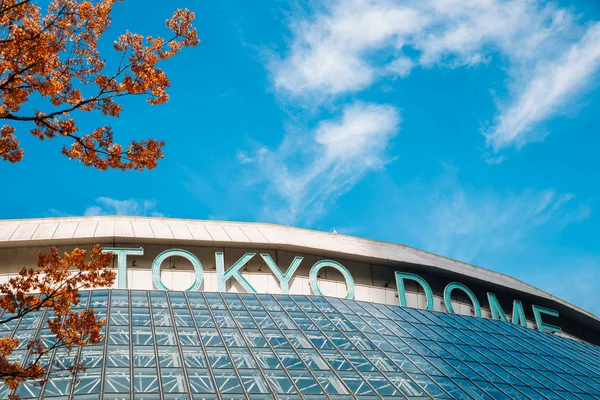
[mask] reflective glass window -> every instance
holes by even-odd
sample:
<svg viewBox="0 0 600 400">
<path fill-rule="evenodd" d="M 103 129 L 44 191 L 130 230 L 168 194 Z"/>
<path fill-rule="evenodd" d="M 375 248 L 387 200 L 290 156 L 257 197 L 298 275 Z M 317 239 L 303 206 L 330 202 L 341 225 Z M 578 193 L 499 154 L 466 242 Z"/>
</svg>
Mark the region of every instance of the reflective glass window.
<svg viewBox="0 0 600 400">
<path fill-rule="evenodd" d="M 188 377 L 191 390 L 194 393 L 214 393 L 215 391 L 213 383 L 208 370 L 204 369 L 188 369 Z"/>
<path fill-rule="evenodd" d="M 134 388 L 134 392 L 149 393 L 147 392 L 154 393 L 159 392 L 159 384 L 158 373 L 155 368 L 134 368 L 133 376 Z"/>
<path fill-rule="evenodd" d="M 27 381 L 14 393 L 25 398 L 44 398 L 60 400 L 178 400 L 215 399 L 234 400 L 317 399 L 328 397 L 337 400 L 358 398 L 362 400 L 416 398 L 476 399 L 600 399 L 600 348 L 581 341 L 576 341 L 499 321 L 392 306 L 317 296 L 187 292 L 113 290 L 82 293 L 82 302 L 75 310 L 93 307 L 99 317 L 107 319 L 101 344 L 68 350 L 60 348 L 40 358 L 40 363 L 52 365 L 51 377 L 41 388 Z M 50 347 L 55 337 L 44 322 L 55 315 L 41 312 L 29 314 L 8 324 L 0 324 L 0 334 L 13 335 L 23 343 L 7 359 L 25 365 L 33 360 L 27 345 L 34 338 L 42 338 Z M 74 377 L 64 371 L 73 365 L 76 356 L 87 366 Z M 0 387 L 0 398 L 6 398 L 10 393 Z"/>
<path fill-rule="evenodd" d="M 186 379 L 184 374 L 183 369 L 161 368 L 160 376 L 163 389 L 164 393 L 187 393 L 188 391 L 186 383 Z"/>
<path fill-rule="evenodd" d="M 121 393 L 131 393 L 130 382 L 130 374 L 129 369 L 121 368 L 107 368 L 105 372 L 104 385 L 104 392 Z"/>
<path fill-rule="evenodd" d="M 107 349 L 107 367 L 127 367 L 130 365 L 130 361 L 129 346 L 117 346 L 109 345 Z"/>
<path fill-rule="evenodd" d="M 134 367 L 152 367 L 156 366 L 156 359 L 155 350 L 153 346 L 133 346 L 132 354 L 133 362 Z"/>
<path fill-rule="evenodd" d="M 181 358 L 178 347 L 174 346 L 157 346 L 158 360 L 160 367 L 178 368 L 183 366 Z"/>
</svg>

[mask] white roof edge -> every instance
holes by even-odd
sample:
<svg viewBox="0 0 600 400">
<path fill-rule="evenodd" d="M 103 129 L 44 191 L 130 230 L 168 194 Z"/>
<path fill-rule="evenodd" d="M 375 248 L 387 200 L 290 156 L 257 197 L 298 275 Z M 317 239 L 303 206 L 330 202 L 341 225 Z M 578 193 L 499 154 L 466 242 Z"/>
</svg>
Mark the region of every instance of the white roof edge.
<svg viewBox="0 0 600 400">
<path fill-rule="evenodd" d="M 362 257 L 389 262 L 403 262 L 431 267 L 477 279 L 550 300 L 600 322 L 600 318 L 591 313 L 517 279 L 510 276 L 449 258 L 400 244 L 325 232 L 261 222 L 240 222 L 130 216 L 89 216 L 84 217 L 70 217 L 0 220 L 0 243 L 5 247 L 17 247 L 26 245 L 27 242 L 76 240 L 81 239 L 106 239 L 112 236 L 119 239 L 128 239 L 180 240 L 184 241 L 197 240 L 196 238 L 190 239 L 189 232 L 181 237 L 174 232 L 167 235 L 135 235 L 135 229 L 108 234 L 81 234 L 75 227 L 81 222 L 102 222 L 106 224 L 121 222 L 142 221 L 178 222 L 190 225 L 208 225 L 214 227 L 252 227 L 257 229 L 264 228 L 276 231 L 281 243 L 273 242 L 273 235 L 261 235 L 265 240 L 257 241 L 250 238 L 240 241 L 224 237 L 219 240 L 213 238 L 213 241 L 226 241 L 231 244 L 249 245 L 256 244 L 276 246 L 282 245 L 340 253 L 350 256 Z M 21 227 L 21 225 L 49 224 L 57 223 L 57 228 L 38 231 L 37 227 Z M 65 230 L 73 233 L 69 237 L 58 233 Z M 19 237 L 12 237 L 23 231 L 32 233 Z M 60 229 L 62 225 L 69 225 L 69 229 Z"/>
</svg>

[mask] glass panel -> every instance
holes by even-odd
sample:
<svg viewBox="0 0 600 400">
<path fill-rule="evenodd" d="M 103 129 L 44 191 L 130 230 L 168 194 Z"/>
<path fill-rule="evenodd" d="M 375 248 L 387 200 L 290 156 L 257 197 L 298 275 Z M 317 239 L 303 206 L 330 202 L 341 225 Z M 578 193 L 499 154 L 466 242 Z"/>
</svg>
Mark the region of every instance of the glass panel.
<svg viewBox="0 0 600 400">
<path fill-rule="evenodd" d="M 44 316 L 44 312 L 33 312 L 20 318 L 19 329 L 36 329 L 40 327 L 42 323 Z"/>
<path fill-rule="evenodd" d="M 296 326 L 290 317 L 286 314 L 282 312 L 273 312 L 272 311 L 271 316 L 278 328 L 283 329 L 289 329 L 296 330 L 297 328 Z"/>
<path fill-rule="evenodd" d="M 374 394 L 373 390 L 363 378 L 358 373 L 354 372 L 339 372 L 338 374 L 349 389 L 352 393 L 358 396 L 362 396 L 367 395 Z"/>
<path fill-rule="evenodd" d="M 218 393 L 243 393 L 243 389 L 237 376 L 233 370 L 214 370 L 214 376 L 216 383 Z"/>
<path fill-rule="evenodd" d="M 284 394 L 289 393 L 293 393 L 297 391 L 285 372 L 281 371 L 265 371 L 265 376 L 271 387 L 276 393 Z"/>
<path fill-rule="evenodd" d="M 151 322 L 150 311 L 149 309 L 141 308 L 137 309 L 132 309 L 131 314 L 132 315 L 131 320 L 131 324 L 135 326 L 150 326 Z"/>
<path fill-rule="evenodd" d="M 191 391 L 195 393 L 214 393 L 214 387 L 207 369 L 189 369 L 188 374 Z"/>
<path fill-rule="evenodd" d="M 284 334 L 290 343 L 292 347 L 297 348 L 313 348 L 312 344 L 301 332 L 297 331 L 284 331 Z"/>
<path fill-rule="evenodd" d="M 308 371 L 302 371 L 294 370 L 289 372 L 293 382 L 299 389 L 302 393 L 307 394 L 320 394 L 324 392 Z"/>
<path fill-rule="evenodd" d="M 279 304 L 274 298 L 272 295 L 262 295 L 261 297 L 260 295 L 260 300 L 264 306 L 267 311 L 280 311 L 282 310 Z"/>
<path fill-rule="evenodd" d="M 211 309 L 216 310 L 226 310 L 226 306 L 220 294 L 216 293 L 204 293 L 205 296 L 207 300 L 207 303 Z"/>
<path fill-rule="evenodd" d="M 202 331 L 201 332 L 201 338 L 204 345 L 209 347 L 212 346 L 223 346 L 223 342 L 221 337 L 217 331 L 216 330 L 206 331 L 208 330 L 204 330 Z"/>
<path fill-rule="evenodd" d="M 246 339 L 252 347 L 265 347 L 267 346 L 267 342 L 263 335 L 257 330 L 244 330 L 244 335 Z"/>
<path fill-rule="evenodd" d="M 174 329 L 165 327 L 156 327 L 155 329 L 156 341 L 157 345 L 161 346 L 172 345 L 177 345 L 177 341 Z"/>
<path fill-rule="evenodd" d="M 145 291 L 131 291 L 130 294 L 131 307 L 146 307 L 146 309 L 149 305 L 147 292 Z"/>
<path fill-rule="evenodd" d="M 167 301 L 166 292 L 162 291 L 149 291 L 150 295 L 151 303 L 153 309 L 160 308 L 167 308 L 170 306 L 169 305 Z"/>
<path fill-rule="evenodd" d="M 232 310 L 231 313 L 234 318 L 240 327 L 244 328 L 254 328 L 257 326 L 256 325 L 252 320 L 250 316 L 250 315 L 251 314 L 244 310 Z M 240 304 L 241 307 L 241 301 L 239 304 Z"/>
<path fill-rule="evenodd" d="M 187 367 L 194 368 L 202 368 L 206 367 L 206 360 L 204 355 L 201 349 L 197 348 L 192 348 L 183 350 L 184 360 Z"/>
<path fill-rule="evenodd" d="M 86 369 L 86 371 L 79 372 L 76 377 L 76 384 L 74 392 L 76 394 L 100 393 L 101 373 L 101 369 Z M 48 383 L 45 394 L 48 397 Z"/>
<path fill-rule="evenodd" d="M 230 358 L 225 348 L 218 347 L 215 347 L 207 349 L 207 356 L 209 363 L 212 368 L 233 368 Z"/>
<path fill-rule="evenodd" d="M 188 309 L 173 309 L 174 318 L 176 327 L 177 326 L 186 327 L 194 327 L 192 315 Z"/>
<path fill-rule="evenodd" d="M 282 368 L 277 358 L 273 352 L 269 349 L 263 348 L 253 348 L 252 350 L 260 366 L 261 367 L 267 369 L 275 369 Z"/>
<path fill-rule="evenodd" d="M 106 290 L 95 290 L 91 292 L 91 293 L 90 307 L 93 308 L 106 307 L 108 304 L 108 291 Z"/>
<path fill-rule="evenodd" d="M 112 307 L 110 313 L 110 324 L 113 325 L 125 325 L 125 326 L 129 325 L 129 310 L 126 308 L 116 308 Z"/>
<path fill-rule="evenodd" d="M 159 364 L 162 367 L 176 367 L 178 368 L 183 366 L 182 363 L 178 348 L 174 346 L 172 347 L 162 347 L 161 346 L 157 347 Z"/>
<path fill-rule="evenodd" d="M 221 332 L 225 346 L 230 347 L 245 347 L 246 344 L 240 332 L 236 329 L 222 329 Z"/>
<path fill-rule="evenodd" d="M 216 323 L 218 327 L 223 328 L 232 328 L 236 326 L 236 325 L 233 318 L 230 313 L 226 310 L 214 310 L 213 313 L 214 318 Z"/>
<path fill-rule="evenodd" d="M 185 385 L 186 380 L 182 369 L 161 368 L 161 373 L 160 375 L 164 393 L 184 393 L 188 392 L 186 384 Z"/>
<path fill-rule="evenodd" d="M 186 295 L 191 308 L 195 310 L 198 309 L 207 309 L 207 305 L 202 293 L 196 292 L 186 292 Z"/>
<path fill-rule="evenodd" d="M 398 391 L 396 387 L 389 382 L 382 374 L 375 372 L 366 372 L 362 374 L 364 377 L 375 390 L 378 393 L 383 396 L 397 395 Z"/>
<path fill-rule="evenodd" d="M 296 353 L 296 352 L 291 349 L 275 349 L 276 353 L 278 357 L 283 365 L 285 369 L 306 369 L 306 367 L 300 358 Z"/>
<path fill-rule="evenodd" d="M 153 309 L 152 313 L 153 317 L 154 325 L 157 326 L 172 326 L 172 320 L 170 310 L 166 309 L 162 309 L 158 308 L 160 309 Z"/>
<path fill-rule="evenodd" d="M 129 328 L 121 326 L 112 326 L 109 328 L 108 339 L 109 344 L 128 345 L 130 342 Z"/>
<path fill-rule="evenodd" d="M 179 337 L 179 342 L 183 346 L 200 346 L 200 338 L 198 337 L 198 333 L 196 333 L 196 329 L 192 328 L 177 328 L 177 334 Z"/>
<path fill-rule="evenodd" d="M 104 392 L 123 393 L 131 393 L 130 382 L 130 372 L 128 368 L 127 369 L 107 368 L 105 373 L 104 384 Z"/>
<path fill-rule="evenodd" d="M 348 394 L 349 392 L 345 386 L 336 375 L 332 372 L 320 371 L 315 374 L 318 381 L 326 392 L 330 394 Z"/>
<path fill-rule="evenodd" d="M 242 293 L 241 298 L 246 306 L 248 310 L 264 310 L 264 308 L 260 301 L 254 295 L 250 294 Z"/>
<path fill-rule="evenodd" d="M 134 382 L 134 392 L 159 392 L 158 371 L 154 368 L 134 368 L 133 378 Z"/>
<path fill-rule="evenodd" d="M 144 346 L 133 346 L 133 352 L 132 350 L 133 358 L 133 365 L 136 367 L 156 367 L 156 360 L 155 351 L 154 347 Z"/>
<path fill-rule="evenodd" d="M 246 391 L 247 392 L 252 394 L 257 393 L 269 393 L 271 392 L 267 384 L 262 375 L 252 371 L 240 371 L 240 377 L 243 385 Z"/>
<path fill-rule="evenodd" d="M 233 364 L 237 369 L 241 369 L 248 368 L 253 369 L 258 368 L 251 353 L 246 349 L 235 348 L 231 348 L 229 351 Z"/>
<path fill-rule="evenodd" d="M 105 334 L 107 344 L 81 347 L 80 359 L 87 369 L 73 377 L 67 373 L 80 349 L 59 349 L 39 359 L 44 365 L 53 360 L 50 378 L 41 389 L 29 381 L 21 384 L 16 394 L 26 398 L 89 400 L 175 400 L 216 399 L 218 388 L 222 400 L 300 399 L 315 400 L 326 397 L 337 400 L 357 398 L 361 400 L 415 398 L 478 399 L 600 399 L 600 347 L 498 321 L 391 306 L 314 296 L 265 295 L 224 293 L 133 291 L 115 290 L 82 293 L 82 303 L 74 309 L 83 310 L 88 301 L 100 317 L 106 316 L 108 298 L 112 303 Z M 28 366 L 28 342 L 34 337 L 43 338 L 51 345 L 55 337 L 43 322 L 53 314 L 31 313 L 14 323 L 0 324 L 0 329 L 5 336 L 15 327 L 15 337 L 23 342 L 7 359 Z M 0 390 L 0 398 L 7 398 L 10 393 Z M 106 359 L 106 372 L 101 373 Z"/>
<path fill-rule="evenodd" d="M 115 289 L 111 290 L 111 306 L 114 307 L 128 307 L 129 303 L 129 300 L 128 291 L 124 290 L 113 290 Z"/>
<path fill-rule="evenodd" d="M 238 294 L 234 293 L 223 293 L 222 295 L 226 303 L 230 310 L 244 310 L 245 308 Z"/>
<path fill-rule="evenodd" d="M 302 359 L 308 368 L 314 370 L 329 369 L 329 366 L 316 350 L 301 349 L 297 349 L 298 354 Z"/>
<path fill-rule="evenodd" d="M 75 357 L 78 353 L 74 350 L 70 351 L 66 349 L 58 349 L 55 354 L 54 358 L 55 368 L 60 369 L 66 370 L 74 365 Z M 45 365 L 45 362 L 40 362 L 41 365 Z M 86 359 L 87 361 L 87 354 Z"/>
<path fill-rule="evenodd" d="M 136 327 L 135 325 L 132 329 L 132 343 L 135 345 L 143 345 L 150 346 L 154 344 L 152 329 L 149 327 Z"/>
<path fill-rule="evenodd" d="M 129 367 L 130 362 L 129 355 L 129 346 L 115 346 L 109 345 L 107 352 L 107 366 L 112 367 Z"/>
<path fill-rule="evenodd" d="M 168 292 L 168 296 L 171 304 L 171 307 L 174 309 L 183 308 L 187 309 L 188 307 L 187 302 L 185 296 L 183 292 Z"/>
<path fill-rule="evenodd" d="M 102 346 L 87 346 L 82 349 L 80 356 L 81 362 L 87 368 L 95 368 L 102 367 L 103 363 L 104 354 L 104 350 Z"/>
<path fill-rule="evenodd" d="M 215 327 L 215 324 L 209 311 L 207 310 L 198 310 L 194 309 L 193 314 L 195 320 L 198 327 L 200 328 L 204 328 Z"/>
<path fill-rule="evenodd" d="M 19 396 L 21 398 L 38 398 L 41 391 L 41 386 L 39 382 L 22 382 L 19 386 L 13 395 Z"/>
</svg>

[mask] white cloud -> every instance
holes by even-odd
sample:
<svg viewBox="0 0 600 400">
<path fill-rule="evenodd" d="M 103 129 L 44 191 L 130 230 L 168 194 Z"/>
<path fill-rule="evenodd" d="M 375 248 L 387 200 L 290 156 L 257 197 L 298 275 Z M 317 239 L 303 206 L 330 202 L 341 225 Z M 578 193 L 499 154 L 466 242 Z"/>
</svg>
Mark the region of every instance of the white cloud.
<svg viewBox="0 0 600 400">
<path fill-rule="evenodd" d="M 362 103 L 356 103 L 345 108 L 341 120 L 321 122 L 315 133 L 315 141 L 324 147 L 326 164 L 338 162 L 343 163 L 361 158 L 364 163 L 374 165 L 380 162 L 380 152 L 386 146 L 388 139 L 396 133 L 399 122 L 399 116 L 397 110 L 390 106 L 373 105 Z"/>
<path fill-rule="evenodd" d="M 390 73 L 398 76 L 403 78 L 409 75 L 412 69 L 414 68 L 415 64 L 409 57 L 402 56 L 395 59 L 386 66 L 386 70 Z"/>
<path fill-rule="evenodd" d="M 533 130 L 536 124 L 546 119 L 561 109 L 569 100 L 583 89 L 600 67 L 600 22 L 591 27 L 581 41 L 573 45 L 568 52 L 559 59 L 539 66 L 528 83 L 517 97 L 517 100 L 501 113 L 493 130 L 487 136 L 488 142 L 496 151 L 514 144 L 519 146 L 540 135 Z"/>
<path fill-rule="evenodd" d="M 289 134 L 275 152 L 264 147 L 260 148 L 252 158 L 258 171 L 253 171 L 252 176 L 261 176 L 271 189 L 268 193 L 263 218 L 283 223 L 293 223 L 310 221 L 321 213 L 324 206 L 329 202 L 347 191 L 369 171 L 381 168 L 390 160 L 385 154 L 390 141 L 398 132 L 400 121 L 399 110 L 390 106 L 358 102 L 344 108 L 341 118 L 334 120 L 321 122 L 312 134 L 296 136 Z"/>
<path fill-rule="evenodd" d="M 380 48 L 391 46 L 399 49 L 403 44 L 402 39 L 412 32 L 419 31 L 426 22 L 424 16 L 416 10 L 406 7 L 398 7 L 390 2 L 382 1 L 351 0 L 334 3 L 328 13 L 317 16 L 313 22 L 297 21 L 294 27 L 295 38 L 288 58 L 277 62 L 272 65 L 276 87 L 294 94 L 319 90 L 329 94 L 335 94 L 363 89 L 371 84 L 375 78 L 377 71 L 367 58 L 367 53 Z"/>
<path fill-rule="evenodd" d="M 398 0 L 337 0 L 328 2 L 309 19 L 294 20 L 291 26 L 293 37 L 289 53 L 270 64 L 274 85 L 280 92 L 305 101 L 308 96 L 313 102 L 367 89 L 376 81 L 390 76 L 407 77 L 414 68 L 453 68 L 484 63 L 497 53 L 507 62 L 509 94 L 501 103 L 499 114 L 490 130 L 485 132 L 493 151 L 512 145 L 521 145 L 538 137 L 532 133 L 538 123 L 550 117 L 577 95 L 599 67 L 600 40 L 597 26 L 593 25 L 586 31 L 571 11 L 540 0 L 425 0 L 414 2 Z"/>
<path fill-rule="evenodd" d="M 106 197 L 100 197 L 95 200 L 97 204 L 87 207 L 84 212 L 84 216 L 114 215 L 141 216 L 164 217 L 164 215 L 156 210 L 156 203 L 154 200 L 138 199 L 133 199 L 119 200 Z"/>
</svg>

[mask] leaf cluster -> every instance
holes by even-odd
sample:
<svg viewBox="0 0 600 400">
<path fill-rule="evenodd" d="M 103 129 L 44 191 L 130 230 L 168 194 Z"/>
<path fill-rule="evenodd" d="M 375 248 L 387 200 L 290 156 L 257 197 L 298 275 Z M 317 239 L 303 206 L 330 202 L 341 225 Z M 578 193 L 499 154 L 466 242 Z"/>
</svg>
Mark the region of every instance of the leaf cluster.
<svg viewBox="0 0 600 400">
<path fill-rule="evenodd" d="M 98 318 L 93 309 L 73 310 L 80 302 L 79 290 L 95 288 L 110 287 L 115 281 L 116 273 L 108 268 L 112 262 L 112 254 L 103 253 L 101 245 L 97 245 L 89 252 L 78 248 L 69 253 L 65 252 L 61 257 L 57 248 L 53 248 L 47 253 L 39 253 L 37 259 L 37 268 L 23 268 L 18 275 L 9 279 L 6 283 L 0 284 L 0 308 L 5 311 L 0 318 L 0 325 L 21 319 L 29 314 L 47 309 L 47 324 L 51 334 L 50 339 L 36 338 L 22 344 L 18 339 L 7 336 L 0 338 L 0 379 L 12 389 L 16 389 L 22 382 L 32 380 L 42 383 L 48 378 L 47 374 L 50 366 L 43 361 L 49 359 L 55 349 L 63 348 L 69 351 L 77 346 L 97 344 L 102 340 L 102 328 L 107 321 Z M 29 352 L 28 361 L 23 365 L 12 357 L 14 350 L 25 347 Z M 86 366 L 76 360 L 68 369 L 73 375 Z"/>
<path fill-rule="evenodd" d="M 42 140 L 60 137 L 70 139 L 72 144 L 63 146 L 62 154 L 98 169 L 142 170 L 154 168 L 162 157 L 164 142 L 153 139 L 134 141 L 127 145 L 116 143 L 111 126 L 100 126 L 87 134 L 80 134 L 75 117 L 76 113 L 98 112 L 106 116 L 119 117 L 122 109 L 118 98 L 133 95 L 143 96 L 152 106 L 169 101 L 166 89 L 170 86 L 170 80 L 158 64 L 178 53 L 183 48 L 199 44 L 196 30 L 193 26 L 194 14 L 186 9 L 178 9 L 165 25 L 173 34 L 167 39 L 127 32 L 119 36 L 112 47 L 121 55 L 119 64 L 108 69 L 98 47 L 98 41 L 111 25 L 110 15 L 116 0 L 52 0 L 45 13 L 33 0 L 0 0 L 0 119 L 7 123 L 0 127 L 0 158 L 15 164 L 22 159 L 24 152 L 15 134 L 15 124 L 28 121 L 32 126 L 30 133 Z M 24 112 L 23 107 L 35 93 L 50 102 L 47 109 Z"/>
</svg>

